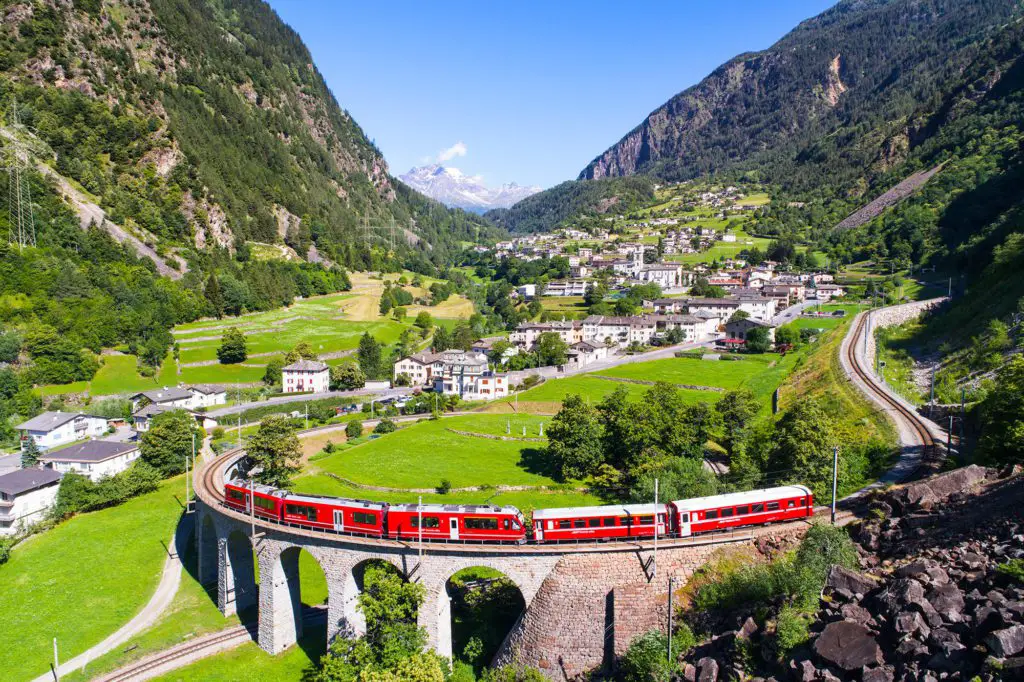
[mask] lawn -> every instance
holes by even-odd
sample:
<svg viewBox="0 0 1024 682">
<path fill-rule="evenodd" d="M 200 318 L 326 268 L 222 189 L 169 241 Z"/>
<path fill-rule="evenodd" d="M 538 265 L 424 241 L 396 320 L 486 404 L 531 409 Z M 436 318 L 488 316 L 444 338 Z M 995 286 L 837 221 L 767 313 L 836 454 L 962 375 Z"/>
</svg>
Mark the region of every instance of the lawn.
<svg viewBox="0 0 1024 682">
<path fill-rule="evenodd" d="M 46 672 L 52 657 L 52 638 L 57 637 L 62 660 L 70 658 L 97 643 L 135 616 L 152 594 L 158 582 L 166 556 L 166 548 L 179 517 L 185 486 L 181 476 L 166 481 L 160 489 L 116 507 L 81 515 L 16 547 L 8 563 L 0 567 L 0 610 L 5 615 L 0 623 L 0 638 L 18 645 L 0 648 L 0 669 L 5 679 L 28 679 Z"/>
<path fill-rule="evenodd" d="M 557 411 L 559 403 L 569 394 L 579 394 L 594 403 L 600 402 L 605 396 L 620 387 L 626 388 L 631 397 L 637 398 L 648 390 L 651 386 L 598 378 L 598 375 L 580 375 L 566 378 L 549 380 L 542 384 L 519 395 L 519 402 L 524 403 L 540 403 L 553 404 L 553 411 Z M 689 403 L 717 401 L 719 394 L 715 392 L 681 389 L 684 399 Z"/>
<path fill-rule="evenodd" d="M 789 364 L 777 354 L 765 354 L 763 355 L 743 355 L 739 361 L 707 360 L 691 358 L 671 358 L 639 363 L 626 364 L 598 372 L 596 376 L 604 376 L 651 381 L 664 381 L 669 383 L 735 389 L 747 383 L 753 378 L 773 369 L 781 363 Z"/>
<path fill-rule="evenodd" d="M 474 492 L 430 493 L 421 494 L 410 492 L 379 492 L 344 484 L 330 477 L 320 474 L 310 474 L 298 477 L 295 482 L 295 489 L 300 492 L 358 499 L 366 499 L 394 503 L 415 503 L 421 498 L 424 503 L 511 505 L 526 513 L 538 508 L 545 508 L 602 504 L 602 499 L 595 495 L 563 487 L 555 486 L 550 489 L 540 489 L 521 491 L 498 492 L 494 490 L 483 490 Z"/>
<path fill-rule="evenodd" d="M 502 415 L 480 414 L 417 423 L 395 432 L 317 460 L 315 468 L 360 483 L 402 488 L 434 487 L 447 478 L 453 487 L 502 484 L 509 485 L 552 485 L 555 481 L 538 471 L 538 466 L 527 467 L 520 463 L 523 458 L 536 458 L 544 443 L 495 440 L 453 433 L 451 429 L 470 432 L 498 432 L 505 427 L 507 417 Z M 528 421 L 539 423 L 542 419 L 535 416 Z"/>
</svg>

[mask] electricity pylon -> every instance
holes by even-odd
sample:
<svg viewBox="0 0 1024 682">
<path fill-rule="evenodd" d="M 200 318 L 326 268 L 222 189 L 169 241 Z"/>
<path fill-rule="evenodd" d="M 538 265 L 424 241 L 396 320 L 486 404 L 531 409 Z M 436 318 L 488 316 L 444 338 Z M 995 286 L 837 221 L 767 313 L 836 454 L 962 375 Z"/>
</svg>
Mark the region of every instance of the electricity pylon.
<svg viewBox="0 0 1024 682">
<path fill-rule="evenodd" d="M 13 244 L 17 244 L 20 251 L 27 246 L 35 246 L 36 241 L 33 209 L 28 174 L 30 166 L 30 158 L 28 150 L 13 137 L 9 138 L 4 168 L 8 174 L 8 198 L 9 220 L 8 241 Z M 22 128 L 17 108 L 17 101 L 12 99 L 10 128 L 16 132 Z"/>
</svg>

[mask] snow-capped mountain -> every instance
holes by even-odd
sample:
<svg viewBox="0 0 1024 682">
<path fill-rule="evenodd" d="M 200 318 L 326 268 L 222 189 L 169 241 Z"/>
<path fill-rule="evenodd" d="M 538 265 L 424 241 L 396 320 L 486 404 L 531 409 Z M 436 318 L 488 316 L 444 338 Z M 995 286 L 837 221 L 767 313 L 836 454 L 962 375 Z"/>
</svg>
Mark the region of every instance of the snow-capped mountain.
<svg viewBox="0 0 1024 682">
<path fill-rule="evenodd" d="M 521 200 L 542 190 L 536 186 L 521 186 L 515 183 L 504 184 L 496 188 L 486 187 L 479 176 L 467 176 L 456 168 L 433 164 L 412 169 L 399 177 L 406 184 L 424 194 L 446 205 L 481 213 L 490 209 L 509 207 Z"/>
</svg>

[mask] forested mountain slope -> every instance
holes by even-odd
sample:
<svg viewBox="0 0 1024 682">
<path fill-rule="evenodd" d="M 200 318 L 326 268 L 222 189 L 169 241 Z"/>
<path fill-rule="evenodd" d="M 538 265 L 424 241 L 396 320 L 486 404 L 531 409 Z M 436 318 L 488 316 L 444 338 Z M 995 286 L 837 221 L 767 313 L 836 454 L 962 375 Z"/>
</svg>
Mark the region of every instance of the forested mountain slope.
<svg viewBox="0 0 1024 682">
<path fill-rule="evenodd" d="M 845 0 L 817 17 L 804 22 L 766 51 L 739 55 L 650 114 L 639 126 L 589 164 L 580 174 L 581 179 L 649 173 L 668 180 L 683 180 L 704 174 L 736 169 L 760 171 L 761 179 L 796 189 L 862 191 L 875 173 L 884 172 L 904 159 L 910 147 L 929 134 L 928 121 L 911 117 L 922 105 L 940 100 L 957 82 L 964 68 L 979 56 L 986 39 L 1022 12 L 1016 0 Z"/>
<path fill-rule="evenodd" d="M 51 150 L 54 168 L 93 195 L 113 220 L 150 242 L 192 250 L 214 245 L 230 248 L 245 241 L 285 242 L 304 258 L 314 242 L 320 255 L 352 267 L 373 267 L 369 249 L 356 249 L 362 223 L 408 231 L 417 237 L 399 241 L 399 250 L 436 264 L 485 225 L 478 218 L 444 209 L 396 183 L 380 153 L 332 96 L 300 38 L 261 0 L 151 0 L 102 2 L 98 0 L 38 0 L 4 4 L 0 44 L 0 108 L 9 124 L 13 98 L 19 101 L 21 122 Z"/>
</svg>

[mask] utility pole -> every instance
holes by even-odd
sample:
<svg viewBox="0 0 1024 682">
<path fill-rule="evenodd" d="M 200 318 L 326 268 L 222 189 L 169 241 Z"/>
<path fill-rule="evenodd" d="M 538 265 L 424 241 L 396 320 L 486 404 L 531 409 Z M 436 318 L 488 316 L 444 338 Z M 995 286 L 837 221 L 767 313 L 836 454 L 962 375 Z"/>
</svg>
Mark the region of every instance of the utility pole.
<svg viewBox="0 0 1024 682">
<path fill-rule="evenodd" d="M 59 665 L 58 652 L 57 639 L 55 636 L 53 639 L 53 670 L 54 678 L 55 682 L 59 682 Z"/>
<path fill-rule="evenodd" d="M 422 564 L 423 558 L 423 535 L 422 498 L 422 494 L 418 498 L 417 512 L 418 516 L 418 545 L 419 563 Z"/>
<path fill-rule="evenodd" d="M 962 387 L 961 394 L 960 416 L 959 431 L 959 447 L 962 455 L 964 451 L 965 408 L 965 387 Z"/>
<path fill-rule="evenodd" d="M 673 588 L 674 578 L 670 576 L 668 582 L 668 613 L 667 646 L 668 662 L 671 667 L 672 655 L 673 618 Z"/>
<path fill-rule="evenodd" d="M 838 447 L 836 446 L 833 453 L 833 473 L 832 492 L 831 515 L 831 524 L 835 526 L 836 518 L 837 492 L 838 464 Z"/>
<path fill-rule="evenodd" d="M 949 278 L 948 291 L 948 298 L 950 298 L 951 300 L 952 294 L 952 277 Z"/>
<path fill-rule="evenodd" d="M 250 512 L 251 536 L 251 542 L 255 548 L 256 535 L 255 526 L 255 483 L 253 478 L 250 478 L 250 498 L 249 502 Z"/>
<path fill-rule="evenodd" d="M 305 427 L 308 431 L 309 426 L 308 423 L 308 402 L 304 402 L 305 418 Z"/>
<path fill-rule="evenodd" d="M 658 512 L 657 508 L 658 504 L 658 497 L 659 479 L 656 478 L 654 482 L 654 538 L 651 581 L 652 581 L 656 578 L 657 570 L 657 563 L 658 529 Z"/>
<path fill-rule="evenodd" d="M 954 418 L 951 413 L 949 416 L 949 424 L 947 434 L 947 455 L 951 454 L 953 423 Z"/>
</svg>

